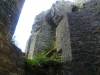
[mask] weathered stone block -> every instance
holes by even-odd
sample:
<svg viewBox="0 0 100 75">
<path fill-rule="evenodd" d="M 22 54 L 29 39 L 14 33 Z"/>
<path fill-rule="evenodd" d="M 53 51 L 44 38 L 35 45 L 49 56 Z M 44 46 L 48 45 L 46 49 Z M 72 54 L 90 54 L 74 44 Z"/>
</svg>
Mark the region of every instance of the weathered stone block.
<svg viewBox="0 0 100 75">
<path fill-rule="evenodd" d="M 72 61 L 72 56 L 71 49 L 70 38 L 70 34 L 68 22 L 67 18 L 64 18 L 59 24 L 56 30 L 56 45 L 57 51 L 62 50 L 62 60 L 68 61 Z"/>
</svg>

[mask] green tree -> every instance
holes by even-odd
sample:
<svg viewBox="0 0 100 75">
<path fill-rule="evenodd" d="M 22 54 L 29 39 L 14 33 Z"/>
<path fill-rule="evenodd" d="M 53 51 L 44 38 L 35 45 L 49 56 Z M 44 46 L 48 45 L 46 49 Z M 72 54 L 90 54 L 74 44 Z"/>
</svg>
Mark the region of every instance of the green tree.
<svg viewBox="0 0 100 75">
<path fill-rule="evenodd" d="M 11 42 L 12 44 L 17 46 L 18 47 L 19 47 L 18 44 L 17 40 L 16 42 L 16 37 L 15 34 L 12 38 Z"/>
</svg>

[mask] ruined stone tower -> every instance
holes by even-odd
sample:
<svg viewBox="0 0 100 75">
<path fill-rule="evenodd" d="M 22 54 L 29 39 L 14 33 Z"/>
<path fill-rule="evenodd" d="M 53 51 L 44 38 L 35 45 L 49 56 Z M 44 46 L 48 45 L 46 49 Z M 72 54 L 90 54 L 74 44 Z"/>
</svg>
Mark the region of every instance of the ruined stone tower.
<svg viewBox="0 0 100 75">
<path fill-rule="evenodd" d="M 32 34 L 33 35 L 31 35 L 26 48 L 26 54 L 31 60 L 36 52 L 40 52 L 47 47 L 49 47 L 52 43 L 56 42 L 56 45 L 57 51 L 62 50 L 62 59 L 66 61 L 71 61 L 72 59 L 71 49 L 70 40 L 70 34 L 68 24 L 67 17 L 67 13 L 70 13 L 72 10 L 72 3 L 67 1 L 57 1 L 55 5 L 54 3 L 53 5 L 47 12 L 43 12 L 37 16 L 36 15 L 35 22 L 33 25 Z M 66 32 L 65 34 L 62 32 Z M 66 37 L 67 39 L 67 40 L 65 39 Z M 62 29 L 65 28 L 64 30 Z"/>
</svg>

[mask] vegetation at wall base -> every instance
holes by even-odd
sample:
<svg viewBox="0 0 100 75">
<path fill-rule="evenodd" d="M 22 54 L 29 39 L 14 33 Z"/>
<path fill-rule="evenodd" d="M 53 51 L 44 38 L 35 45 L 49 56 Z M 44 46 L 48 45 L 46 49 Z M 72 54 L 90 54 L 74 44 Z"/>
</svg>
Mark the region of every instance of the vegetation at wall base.
<svg viewBox="0 0 100 75">
<path fill-rule="evenodd" d="M 27 55 L 26 60 L 26 61 L 29 65 L 33 66 L 34 65 L 41 65 L 39 64 L 44 63 L 48 61 L 61 62 L 63 62 L 61 59 L 51 58 L 46 57 L 45 53 L 43 53 L 45 52 L 41 53 L 33 57 L 33 59 L 29 59 Z"/>
<path fill-rule="evenodd" d="M 43 51 L 47 52 L 53 49 L 55 49 L 53 48 L 57 45 L 56 44 L 54 41 L 50 46 L 44 49 Z"/>
<path fill-rule="evenodd" d="M 34 57 L 32 58 L 34 59 L 29 59 L 27 55 L 26 57 L 26 61 L 29 65 L 33 66 L 34 65 L 41 65 L 39 64 L 44 63 L 48 61 L 60 62 L 64 62 L 62 60 L 57 58 L 56 58 L 53 54 L 51 58 L 47 57 L 46 58 L 46 53 L 51 50 L 55 48 L 56 44 L 55 42 L 53 43 L 48 47 L 44 50 L 43 49 L 42 53 L 35 53 Z"/>
<path fill-rule="evenodd" d="M 26 57 L 26 62 L 30 65 L 32 66 L 38 64 L 39 66 L 40 63 L 48 61 L 49 59 L 50 58 L 46 57 L 44 53 L 41 53 L 36 55 L 32 58 L 34 59 L 28 59 L 28 57 Z"/>
</svg>

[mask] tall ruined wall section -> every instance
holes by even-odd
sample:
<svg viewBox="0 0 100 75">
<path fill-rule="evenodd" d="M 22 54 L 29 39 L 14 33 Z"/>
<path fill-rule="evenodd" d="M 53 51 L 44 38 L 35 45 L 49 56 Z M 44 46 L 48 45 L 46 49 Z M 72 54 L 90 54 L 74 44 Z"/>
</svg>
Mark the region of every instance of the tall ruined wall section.
<svg viewBox="0 0 100 75">
<path fill-rule="evenodd" d="M 64 53 L 67 51 L 69 55 L 67 56 L 71 61 L 71 58 L 72 60 L 70 41 L 69 43 L 70 39 L 70 35 L 68 27 L 67 28 L 66 26 L 68 26 L 67 17 L 67 13 L 71 12 L 72 8 L 71 4 L 73 3 L 66 1 L 57 1 L 55 5 L 54 3 L 53 6 L 46 12 L 44 12 L 40 13 L 37 17 L 36 15 L 35 22 L 33 25 L 32 30 L 32 34 L 28 42 L 26 49 L 26 56 L 27 54 L 29 58 L 33 58 L 33 55 L 38 52 L 40 52 L 51 45 L 56 42 L 56 38 L 58 40 L 56 44 L 57 44 L 57 49 L 58 51 L 64 47 L 65 47 L 64 43 L 65 45 L 65 42 L 69 44 L 67 47 L 68 47 L 70 48 L 66 48 L 62 50 L 63 52 L 63 55 L 65 54 Z M 66 35 L 66 37 L 62 35 L 62 36 L 61 38 L 60 36 L 62 33 L 56 36 L 56 28 L 58 29 L 57 33 L 59 33 L 61 29 L 59 29 L 61 28 L 56 26 L 60 26 L 59 25 L 63 26 L 64 29 L 64 25 L 66 28 L 65 31 L 67 30 L 68 34 L 67 33 L 68 37 Z M 63 37 L 68 38 L 68 41 L 65 40 L 61 41 L 61 40 Z M 66 53 L 65 56 L 63 56 L 61 57 L 63 57 L 63 60 L 66 55 Z M 65 20 L 66 18 L 66 22 Z M 59 36 L 60 38 L 59 40 Z M 64 44 L 62 44 L 63 42 Z M 66 50 L 67 49 L 69 50 Z"/>
<path fill-rule="evenodd" d="M 67 17 L 63 19 L 62 20 L 59 24 L 56 30 L 56 45 L 57 51 L 61 51 L 60 50 L 62 51 L 62 57 L 61 55 L 62 60 L 67 61 L 72 61 L 72 54 L 70 40 L 70 33 L 69 26 L 68 22 Z"/>
<path fill-rule="evenodd" d="M 13 45 L 12 45 L 10 41 L 11 41 L 12 36 L 14 33 L 16 26 L 21 10 L 24 3 L 24 0 L 0 0 L 0 75 L 22 75 L 24 72 L 23 63 L 24 65 L 23 54 L 20 49 Z"/>
<path fill-rule="evenodd" d="M 59 53 L 60 49 L 62 52 L 62 57 L 61 55 L 62 60 L 68 61 L 72 61 L 71 44 L 70 46 L 70 34 L 68 22 L 67 17 L 67 13 L 73 12 L 72 11 L 72 7 L 73 7 L 71 2 L 65 1 L 67 2 L 60 1 L 58 2 L 54 5 L 53 5 L 52 9 L 48 12 L 47 17 L 46 15 L 47 20 L 52 19 L 57 26 L 56 31 L 56 48 Z"/>
<path fill-rule="evenodd" d="M 34 54 L 42 52 L 42 50 L 43 50 L 52 45 L 55 41 L 55 26 L 51 25 L 51 24 L 55 24 L 51 21 L 51 23 L 50 25 L 45 19 L 46 12 L 41 12 L 40 14 L 36 16 L 35 21 L 35 23 L 33 25 L 31 33 L 32 33 L 32 34 L 29 39 L 28 42 L 26 49 L 26 56 L 27 54 L 29 58 L 33 58 L 33 56 Z"/>
<path fill-rule="evenodd" d="M 39 64 L 40 68 L 40 72 L 38 69 L 38 72 L 34 71 L 34 67 L 33 66 L 33 70 L 35 74 L 33 75 L 37 75 L 40 74 L 40 73 L 44 75 L 44 74 L 46 75 L 50 74 L 51 75 L 57 75 L 55 74 L 62 75 L 100 75 L 100 0 L 92 0 L 90 1 L 85 3 L 82 9 L 79 11 L 68 13 L 67 12 L 68 21 L 70 32 L 70 37 L 72 38 L 70 38 L 72 54 L 72 62 L 64 64 L 63 62 L 63 64 L 63 68 L 61 68 L 62 64 L 61 66 L 59 65 L 61 64 L 56 63 L 56 67 L 54 67 L 54 63 L 52 66 L 51 64 L 47 62 L 49 64 L 48 68 L 47 69 L 47 64 L 43 66 L 43 64 L 40 66 Z M 60 24 L 62 22 L 60 18 L 56 17 L 58 18 L 55 17 L 55 18 L 59 20 L 57 23 L 57 20 L 54 22 L 58 24 L 59 24 L 58 22 L 61 21 Z M 29 73 L 33 73 L 30 71 L 29 69 Z M 48 21 L 50 19 L 49 17 Z M 52 18 L 53 20 L 54 16 L 53 18 Z M 59 67 L 57 66 L 60 66 L 60 67 Z"/>
<path fill-rule="evenodd" d="M 92 0 L 84 4 L 83 8 L 80 12 L 76 12 L 70 13 L 68 15 L 68 21 L 70 29 L 71 41 L 71 45 L 73 60 L 74 66 L 77 67 L 82 68 L 77 70 L 80 72 L 79 75 L 100 75 L 100 64 L 99 66 L 100 62 L 100 0 Z M 84 73 L 81 73 L 82 72 Z"/>
</svg>

